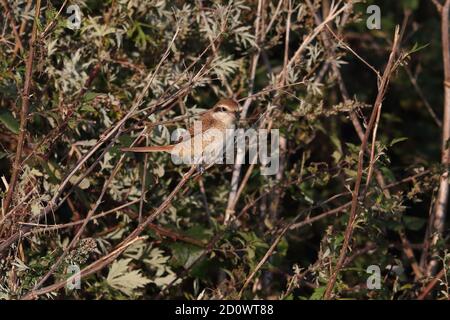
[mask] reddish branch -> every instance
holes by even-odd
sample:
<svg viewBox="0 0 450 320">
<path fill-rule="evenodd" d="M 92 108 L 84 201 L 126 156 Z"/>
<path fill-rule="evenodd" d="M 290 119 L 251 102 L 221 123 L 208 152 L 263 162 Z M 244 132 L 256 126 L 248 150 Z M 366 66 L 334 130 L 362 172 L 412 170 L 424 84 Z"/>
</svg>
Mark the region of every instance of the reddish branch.
<svg viewBox="0 0 450 320">
<path fill-rule="evenodd" d="M 68 125 L 74 114 L 83 101 L 84 96 L 89 88 L 91 87 L 92 83 L 98 75 L 101 69 L 102 62 L 98 62 L 90 72 L 87 80 L 77 96 L 75 100 L 71 105 L 63 121 L 54 129 L 40 142 L 34 147 L 32 152 L 22 161 L 22 165 L 31 157 L 37 153 L 40 147 L 48 143 L 48 149 L 50 150 L 59 137 L 64 133 Z M 47 152 L 49 155 L 50 151 Z"/>
<path fill-rule="evenodd" d="M 4 214 L 6 214 L 9 208 L 20 171 L 20 166 L 24 142 L 25 142 L 26 130 L 29 109 L 31 84 L 33 71 L 33 66 L 35 49 L 37 34 L 37 25 L 40 13 L 41 0 L 37 0 L 31 37 L 29 43 L 29 50 L 26 64 L 24 88 L 22 92 L 22 106 L 20 116 L 20 128 L 16 152 L 12 169 L 12 173 L 7 192 L 3 205 Z"/>
<path fill-rule="evenodd" d="M 384 73 L 379 85 L 378 93 L 371 116 L 360 147 L 358 161 L 357 175 L 352 197 L 352 201 L 350 213 L 344 236 L 344 240 L 342 246 L 337 263 L 328 283 L 324 296 L 325 299 L 330 299 L 338 275 L 345 261 L 348 247 L 352 236 L 358 210 L 358 203 L 360 200 L 360 190 L 363 176 L 364 166 L 364 157 L 365 151 L 368 146 L 369 138 L 376 125 L 379 114 L 381 111 L 382 104 L 392 73 L 395 68 L 395 64 L 398 48 L 399 40 L 399 28 L 396 28 L 392 50 Z M 367 177 L 368 180 L 371 177 Z"/>
<path fill-rule="evenodd" d="M 172 201 L 182 188 L 189 180 L 189 179 L 196 170 L 196 166 L 192 166 L 190 170 L 186 173 L 178 184 L 161 205 L 149 216 L 146 219 L 143 223 L 139 224 L 137 228 L 124 240 L 118 245 L 114 251 L 93 263 L 68 279 L 43 288 L 33 290 L 24 296 L 23 299 L 27 300 L 36 298 L 40 295 L 59 289 L 65 286 L 67 282 L 76 277 L 85 277 L 98 271 L 116 259 L 130 244 L 135 242 L 143 231 L 160 215 L 168 209 Z"/>
<path fill-rule="evenodd" d="M 437 8 L 441 15 L 441 27 L 442 49 L 444 68 L 444 112 L 442 137 L 441 162 L 445 170 L 440 179 L 440 184 L 435 205 L 434 212 L 431 218 L 430 223 L 431 230 L 433 235 L 432 243 L 434 246 L 445 228 L 444 227 L 447 210 L 449 190 L 449 172 L 448 172 L 450 161 L 450 82 L 450 55 L 449 32 L 449 22 L 450 0 L 446 0 L 444 6 L 440 5 L 435 1 Z M 431 260 L 427 271 L 428 275 L 432 275 L 436 272 L 437 262 L 435 259 Z"/>
<path fill-rule="evenodd" d="M 23 46 L 21 41 L 17 26 L 16 25 L 14 18 L 11 14 L 10 9 L 6 0 L 1 0 L 2 5 L 4 8 L 6 17 L 10 22 L 10 23 L 13 33 L 15 40 L 15 45 L 18 49 L 23 50 Z"/>
<path fill-rule="evenodd" d="M 445 275 L 447 271 L 445 267 L 433 278 L 433 280 L 429 282 L 429 283 L 423 290 L 420 294 L 417 299 L 420 300 L 424 300 L 430 293 L 439 282 Z"/>
<path fill-rule="evenodd" d="M 337 199 L 350 193 L 345 192 L 334 196 L 313 207 L 307 209 L 301 212 L 293 221 L 289 223 L 279 231 L 279 233 L 266 253 L 247 278 L 239 293 L 239 297 L 241 297 L 244 291 L 248 286 L 256 274 L 267 261 L 274 252 L 278 244 L 284 236 L 289 230 L 298 229 L 330 216 L 340 214 L 351 205 L 350 201 L 338 207 L 306 219 L 300 222 L 295 222 L 304 214 L 312 210 L 323 206 L 329 202 Z M 409 182 L 414 180 L 429 173 L 429 171 L 427 171 L 405 178 L 398 182 L 392 183 L 383 187 L 383 190 L 387 190 L 403 183 Z M 359 252 L 346 259 L 343 265 L 347 265 L 354 259 L 355 255 L 359 255 L 363 253 Z M 371 250 L 366 248 L 367 252 Z M 404 243 L 402 243 L 403 247 Z"/>
<path fill-rule="evenodd" d="M 147 107 L 137 111 L 150 87 L 159 69 L 168 56 L 171 48 L 178 34 L 180 29 L 178 28 L 168 48 L 156 68 L 156 69 L 149 73 L 145 81 L 147 83 L 144 89 L 135 100 L 132 107 L 124 117 L 112 127 L 101 135 L 97 143 L 83 156 L 60 184 L 53 197 L 45 208 L 41 211 L 37 217 L 39 219 L 56 210 L 73 191 L 75 186 L 89 174 L 112 145 L 106 146 L 101 155 L 94 162 L 84 174 L 83 173 L 75 183 L 70 183 L 72 187 L 61 200 L 60 197 L 74 175 L 94 153 L 108 141 L 114 141 L 118 134 L 123 133 L 123 126 L 127 120 L 131 117 L 141 113 L 148 112 L 150 115 L 158 109 L 163 109 L 168 106 L 172 106 L 174 102 L 191 90 L 194 83 L 209 70 L 206 68 L 210 66 L 212 59 L 208 60 L 189 82 L 180 88 L 174 93 L 170 93 L 169 89 L 154 103 Z M 29 232 L 34 227 L 31 225 L 26 225 L 18 231 L 2 242 L 0 242 L 0 255 L 22 236 L 25 233 Z M 202 58 L 210 49 L 210 44 L 177 78 L 174 82 L 175 84 L 182 80 L 191 69 L 200 62 Z M 121 157 L 120 164 L 125 157 Z M 217 38 L 220 39 L 221 33 Z"/>
</svg>

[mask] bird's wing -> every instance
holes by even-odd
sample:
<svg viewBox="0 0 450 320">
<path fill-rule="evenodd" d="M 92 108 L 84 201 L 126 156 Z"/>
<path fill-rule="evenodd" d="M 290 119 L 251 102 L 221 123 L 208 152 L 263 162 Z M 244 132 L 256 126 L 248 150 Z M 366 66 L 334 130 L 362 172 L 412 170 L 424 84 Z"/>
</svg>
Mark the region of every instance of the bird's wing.
<svg viewBox="0 0 450 320">
<path fill-rule="evenodd" d="M 215 125 L 217 121 L 212 115 L 210 112 L 205 112 L 207 113 L 202 114 L 199 120 L 195 120 L 197 121 L 201 121 L 202 124 L 201 131 L 202 134 L 207 130 L 214 126 Z M 188 127 L 186 132 L 181 136 L 179 138 L 175 143 L 178 143 L 184 140 L 186 140 L 194 137 L 196 134 L 194 125 Z"/>
<path fill-rule="evenodd" d="M 214 118 L 210 112 L 207 112 L 202 115 L 199 121 L 201 121 L 202 125 L 201 132 L 202 133 L 214 126 L 217 120 Z M 188 128 L 189 135 L 190 133 L 191 138 L 195 136 L 195 127 L 194 125 Z"/>
</svg>

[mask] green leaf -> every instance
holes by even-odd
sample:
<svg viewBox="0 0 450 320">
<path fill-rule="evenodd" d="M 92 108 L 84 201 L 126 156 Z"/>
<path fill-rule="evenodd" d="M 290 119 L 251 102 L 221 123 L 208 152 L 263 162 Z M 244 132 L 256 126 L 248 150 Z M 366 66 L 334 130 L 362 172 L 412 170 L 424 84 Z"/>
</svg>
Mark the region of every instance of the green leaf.
<svg viewBox="0 0 450 320">
<path fill-rule="evenodd" d="M 88 102 L 94 100 L 97 96 L 101 95 L 101 93 L 93 92 L 90 91 L 86 93 L 83 97 L 83 102 Z"/>
<path fill-rule="evenodd" d="M 51 21 L 57 16 L 57 12 L 53 6 L 49 5 L 49 6 L 45 12 L 46 21 Z"/>
<path fill-rule="evenodd" d="M 115 289 L 120 291 L 129 296 L 131 296 L 136 289 L 144 287 L 147 284 L 151 282 L 151 280 L 141 275 L 140 270 L 128 271 L 128 265 L 132 259 L 121 259 L 114 262 L 111 267 L 106 280 L 108 284 Z"/>
<path fill-rule="evenodd" d="M 408 140 L 408 138 L 406 137 L 399 137 L 401 138 L 396 138 L 391 141 L 390 146 L 392 146 L 400 142 Z"/>
<path fill-rule="evenodd" d="M 191 264 L 197 257 L 203 253 L 202 250 L 194 246 L 186 244 L 185 244 L 174 243 L 169 246 L 172 250 L 174 260 L 176 265 L 181 266 L 185 268 L 188 268 Z"/>
<path fill-rule="evenodd" d="M 208 230 L 201 226 L 197 225 L 188 229 L 185 233 L 187 235 L 196 239 L 201 240 L 206 239 L 212 234 Z"/>
<path fill-rule="evenodd" d="M 6 127 L 8 129 L 14 133 L 14 134 L 18 134 L 19 132 L 19 124 L 17 120 L 15 119 L 10 111 L 6 109 L 2 109 L 1 111 L 0 109 L 0 120 Z"/>
<path fill-rule="evenodd" d="M 96 110 L 93 106 L 84 104 L 80 109 L 81 111 L 86 112 L 95 113 L 96 111 Z"/>
<path fill-rule="evenodd" d="M 84 190 L 90 187 L 90 182 L 88 178 L 84 178 L 79 182 L 78 187 Z M 70 182 L 73 184 L 74 184 L 78 181 L 79 177 L 75 175 L 74 175 L 70 178 Z"/>
<path fill-rule="evenodd" d="M 412 216 L 404 216 L 403 219 L 406 229 L 417 231 L 421 229 L 422 229 L 426 222 L 426 219 Z"/>
<path fill-rule="evenodd" d="M 419 0 L 406 0 L 402 1 L 404 2 L 404 7 L 408 9 L 414 10 L 418 8 L 419 4 Z"/>
<path fill-rule="evenodd" d="M 321 287 L 316 288 L 312 295 L 311 294 L 310 300 L 320 300 L 322 299 L 325 292 L 326 288 L 325 286 Z"/>
<path fill-rule="evenodd" d="M 429 44 L 421 45 L 420 45 L 417 43 L 415 43 L 413 47 L 407 54 L 409 55 L 419 51 L 429 46 Z"/>
<path fill-rule="evenodd" d="M 384 166 L 380 168 L 381 171 L 386 178 L 390 181 L 395 181 L 395 176 L 393 172 L 387 167 L 384 167 Z"/>
</svg>

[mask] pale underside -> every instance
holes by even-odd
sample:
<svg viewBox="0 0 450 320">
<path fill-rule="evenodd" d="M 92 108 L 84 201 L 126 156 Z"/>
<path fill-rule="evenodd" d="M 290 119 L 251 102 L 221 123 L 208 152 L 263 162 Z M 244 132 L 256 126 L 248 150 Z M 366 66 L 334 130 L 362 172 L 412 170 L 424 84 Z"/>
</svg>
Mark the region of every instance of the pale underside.
<svg viewBox="0 0 450 320">
<path fill-rule="evenodd" d="M 203 163 L 210 164 L 220 162 L 222 161 L 226 150 L 233 145 L 233 133 L 234 125 L 233 127 L 220 129 L 214 128 L 210 128 L 202 132 L 184 140 L 174 145 L 173 149 L 170 152 L 175 163 L 196 164 Z"/>
</svg>

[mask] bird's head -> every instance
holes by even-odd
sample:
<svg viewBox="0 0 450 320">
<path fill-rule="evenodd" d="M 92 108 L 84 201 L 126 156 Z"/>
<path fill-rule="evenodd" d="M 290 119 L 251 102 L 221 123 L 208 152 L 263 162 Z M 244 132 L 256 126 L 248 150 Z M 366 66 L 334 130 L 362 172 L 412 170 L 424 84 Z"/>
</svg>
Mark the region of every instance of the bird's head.
<svg viewBox="0 0 450 320">
<path fill-rule="evenodd" d="M 214 107 L 214 111 L 216 112 L 220 112 L 235 113 L 239 111 L 239 105 L 235 100 L 231 99 L 222 99 L 218 101 Z"/>
<path fill-rule="evenodd" d="M 212 110 L 213 114 L 213 117 L 220 121 L 225 123 L 227 126 L 235 123 L 237 116 L 238 118 L 239 112 L 239 104 L 235 101 L 232 99 L 220 99 L 213 108 Z"/>
</svg>

